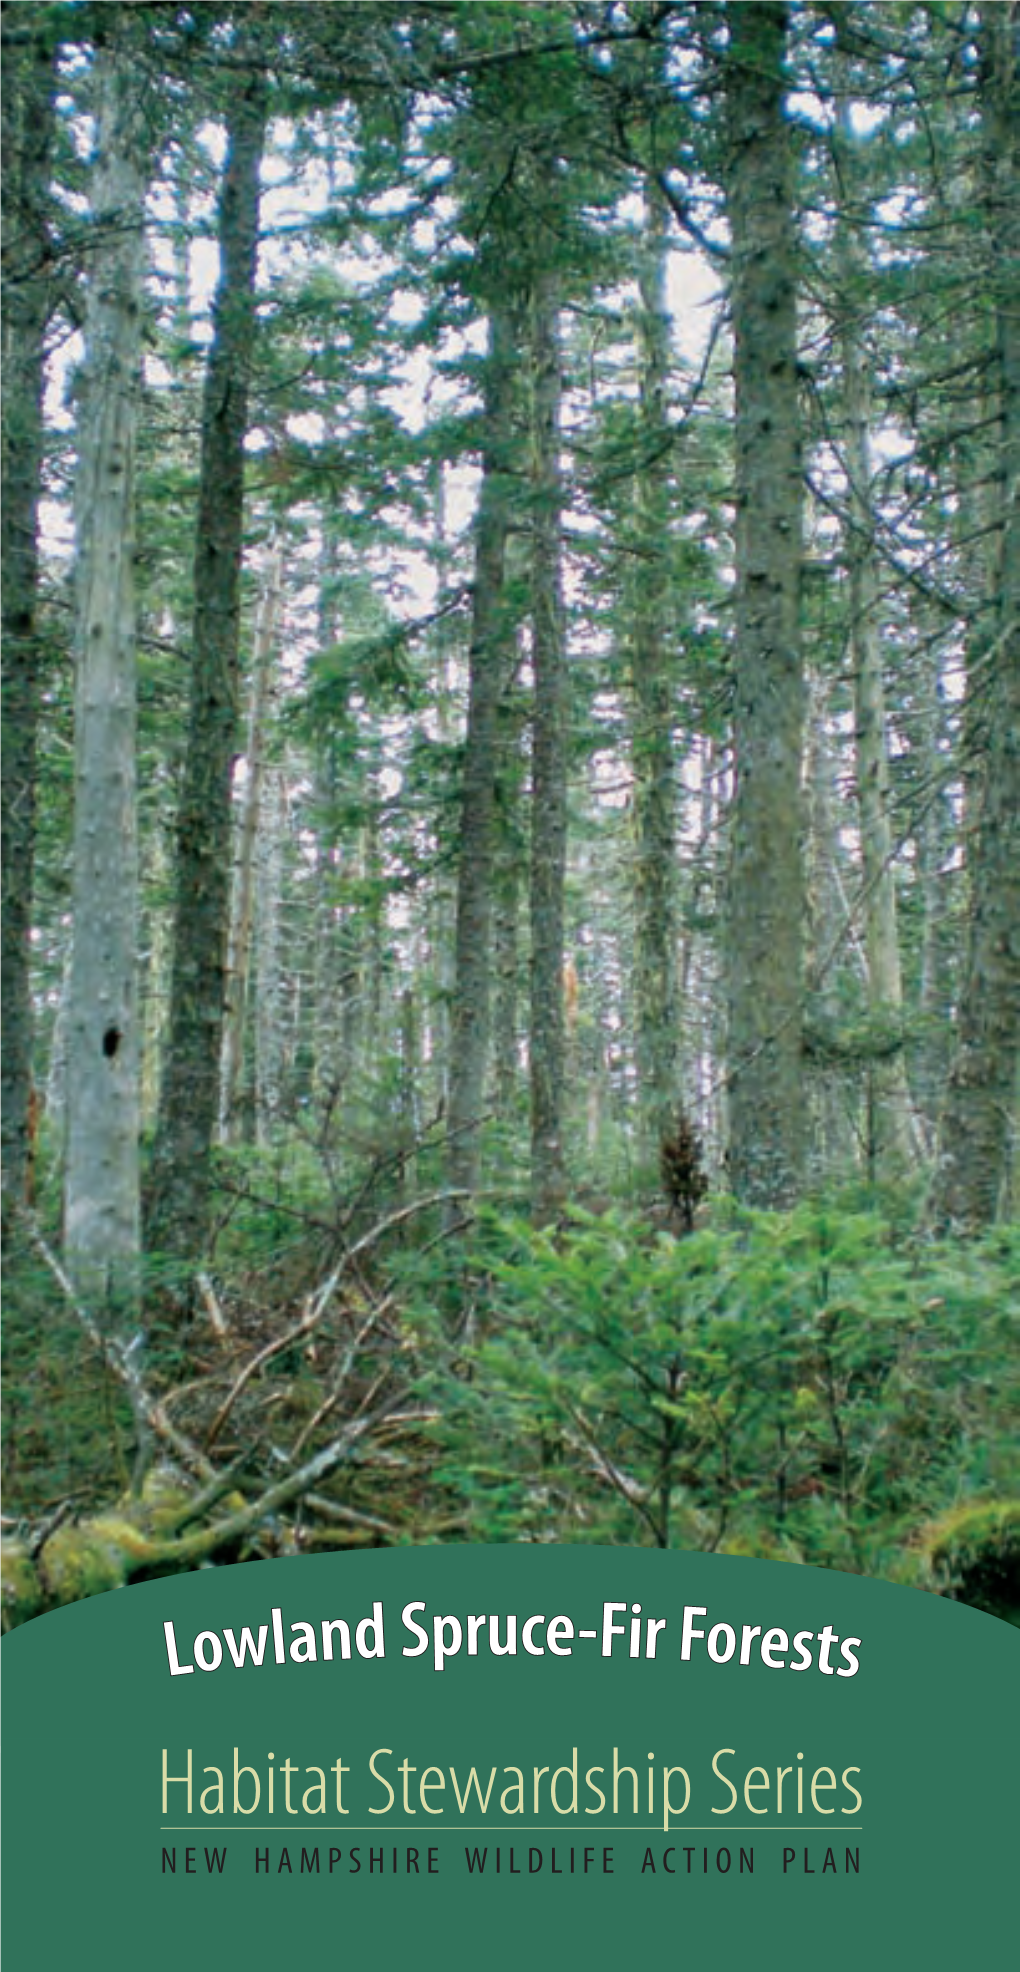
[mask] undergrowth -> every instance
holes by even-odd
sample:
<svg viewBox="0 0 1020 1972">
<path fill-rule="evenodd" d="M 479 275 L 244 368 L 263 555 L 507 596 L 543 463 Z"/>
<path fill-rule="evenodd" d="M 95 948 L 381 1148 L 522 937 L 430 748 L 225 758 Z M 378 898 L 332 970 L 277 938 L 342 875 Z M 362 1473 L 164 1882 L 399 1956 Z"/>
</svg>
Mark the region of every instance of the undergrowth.
<svg viewBox="0 0 1020 1972">
<path fill-rule="evenodd" d="M 158 1271 L 148 1287 L 145 1373 L 150 1390 L 193 1444 L 221 1462 L 250 1458 L 255 1492 L 349 1424 L 369 1421 L 326 1483 L 246 1541 L 244 1554 L 287 1553 L 322 1544 L 539 1541 L 621 1543 L 758 1555 L 843 1569 L 955 1593 L 1007 1617 L 1020 1611 L 1016 1499 L 1020 1494 L 1020 1226 L 1005 1227 L 970 1245 L 919 1240 L 902 1210 L 813 1201 L 786 1215 L 748 1213 L 716 1200 L 699 1230 L 678 1240 L 647 1211 L 568 1212 L 554 1229 L 484 1210 L 467 1231 L 449 1228 L 437 1204 L 403 1217 L 391 1197 L 362 1255 L 355 1225 L 331 1230 L 328 1206 L 311 1195 L 268 1235 L 249 1197 L 235 1203 L 216 1266 L 186 1313 Z M 25 1251 L 9 1260 L 3 1349 L 5 1510 L 9 1525 L 37 1523 L 61 1503 L 78 1517 L 126 1491 L 136 1447 L 126 1396 L 41 1264 Z M 318 1325 L 282 1351 L 273 1346 L 303 1321 L 325 1275 L 347 1255 Z"/>
</svg>

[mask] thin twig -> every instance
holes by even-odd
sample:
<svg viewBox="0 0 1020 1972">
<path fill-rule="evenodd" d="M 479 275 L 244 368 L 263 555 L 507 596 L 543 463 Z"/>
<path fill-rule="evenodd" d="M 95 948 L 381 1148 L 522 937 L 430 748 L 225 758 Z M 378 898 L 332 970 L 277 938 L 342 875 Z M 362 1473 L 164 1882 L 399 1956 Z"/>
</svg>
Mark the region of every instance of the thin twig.
<svg viewBox="0 0 1020 1972">
<path fill-rule="evenodd" d="M 321 1319 L 325 1307 L 324 1303 L 312 1307 L 301 1321 L 258 1351 L 242 1369 L 212 1422 L 206 1437 L 206 1448 L 211 1449 L 237 1398 L 255 1373 L 267 1363 L 308 1335 Z"/>
</svg>

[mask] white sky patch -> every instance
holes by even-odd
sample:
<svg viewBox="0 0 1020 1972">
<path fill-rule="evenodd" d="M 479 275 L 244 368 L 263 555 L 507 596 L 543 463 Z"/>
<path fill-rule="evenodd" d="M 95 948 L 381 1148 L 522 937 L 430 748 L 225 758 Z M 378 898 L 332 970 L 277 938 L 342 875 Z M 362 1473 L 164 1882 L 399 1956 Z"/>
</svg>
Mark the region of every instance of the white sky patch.
<svg viewBox="0 0 1020 1972">
<path fill-rule="evenodd" d="M 39 523 L 40 535 L 48 553 L 56 558 L 67 559 L 73 554 L 74 540 L 74 530 L 73 519 L 68 505 L 43 497 L 39 505 Z"/>
<path fill-rule="evenodd" d="M 831 107 L 824 103 L 813 91 L 795 90 L 788 93 L 786 101 L 790 115 L 798 121 L 809 126 L 816 131 L 823 131 L 830 128 L 834 119 Z"/>
<path fill-rule="evenodd" d="M 208 121 L 200 126 L 197 133 L 197 141 L 204 151 L 217 172 L 221 171 L 225 161 L 227 144 L 225 129 L 219 123 Z"/>
<path fill-rule="evenodd" d="M 47 426 L 53 430 L 66 433 L 73 430 L 75 421 L 69 397 L 69 388 L 73 372 L 84 360 L 84 337 L 78 330 L 65 338 L 48 362 L 44 394 L 44 416 Z"/>
<path fill-rule="evenodd" d="M 191 241 L 188 250 L 189 307 L 192 319 L 191 326 L 192 339 L 197 343 L 204 344 L 210 342 L 212 335 L 211 310 L 220 272 L 220 257 L 218 244 L 213 240 L 199 238 Z"/>
<path fill-rule="evenodd" d="M 671 250 L 668 256 L 666 275 L 667 298 L 672 320 L 673 343 L 682 357 L 692 364 L 697 364 L 703 358 L 722 291 L 716 274 L 705 256 L 691 251 Z"/>
<path fill-rule="evenodd" d="M 420 322 L 425 312 L 425 302 L 420 294 L 410 289 L 401 289 L 394 294 L 390 309 L 390 320 L 398 326 L 415 326 Z"/>
<path fill-rule="evenodd" d="M 331 187 L 329 170 L 325 160 L 315 156 L 303 156 L 297 174 L 294 160 L 281 151 L 271 151 L 264 158 L 261 176 L 260 224 L 263 235 L 271 235 L 274 229 L 307 225 L 329 213 L 337 188 Z"/>
<path fill-rule="evenodd" d="M 432 368 L 430 351 L 418 348 L 395 367 L 396 383 L 385 387 L 379 394 L 380 400 L 394 410 L 408 430 L 414 434 L 421 433 L 427 422 L 427 400 Z"/>
<path fill-rule="evenodd" d="M 307 411 L 289 415 L 286 420 L 286 429 L 289 435 L 303 443 L 313 446 L 323 443 L 327 435 L 327 426 L 324 417 L 317 412 Z"/>
<path fill-rule="evenodd" d="M 853 102 L 850 107 L 850 125 L 853 135 L 860 138 L 867 138 L 888 121 L 889 110 L 887 105 L 877 103 Z"/>
</svg>

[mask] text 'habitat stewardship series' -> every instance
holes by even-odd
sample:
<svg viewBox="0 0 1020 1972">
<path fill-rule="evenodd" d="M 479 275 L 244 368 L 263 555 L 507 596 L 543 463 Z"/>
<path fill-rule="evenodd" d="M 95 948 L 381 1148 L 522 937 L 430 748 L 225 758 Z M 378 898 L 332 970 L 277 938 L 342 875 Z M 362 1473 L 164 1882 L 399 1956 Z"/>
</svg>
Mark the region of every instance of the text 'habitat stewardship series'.
<svg viewBox="0 0 1020 1972">
<path fill-rule="evenodd" d="M 941 1599 L 821 1570 L 709 1555 L 592 1548 L 511 1547 L 396 1551 L 244 1565 L 144 1584 L 48 1615 L 3 1640 L 8 1687 L 8 1938 L 28 1954 L 45 1909 L 49 1949 L 71 1955 L 84 1926 L 101 1926 L 112 1888 L 152 1967 L 246 1949 L 260 1965 L 289 1950 L 296 1923 L 308 1950 L 335 1941 L 380 1963 L 516 1966 L 525 1953 L 552 1965 L 566 1951 L 607 1967 L 631 1950 L 675 1954 L 679 1926 L 689 1952 L 768 1965 L 815 1941 L 833 1967 L 907 1951 L 948 1967 L 963 1948 L 980 1894 L 982 1938 L 1006 1937 L 1013 1808 L 1006 1736 L 1016 1685 L 1016 1633 L 1003 1622 Z"/>
</svg>

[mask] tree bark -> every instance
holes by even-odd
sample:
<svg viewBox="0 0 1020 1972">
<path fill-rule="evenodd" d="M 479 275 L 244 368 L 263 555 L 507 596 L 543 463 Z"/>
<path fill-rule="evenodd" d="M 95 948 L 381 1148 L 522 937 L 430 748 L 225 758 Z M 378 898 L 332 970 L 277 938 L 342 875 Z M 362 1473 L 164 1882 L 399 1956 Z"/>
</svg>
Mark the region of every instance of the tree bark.
<svg viewBox="0 0 1020 1972">
<path fill-rule="evenodd" d="M 316 813 L 316 839 L 314 990 L 314 1053 L 313 1092 L 321 1108 L 322 1143 L 331 1144 L 337 1109 L 349 1065 L 344 1058 L 342 1012 L 346 964 L 344 912 L 340 899 L 345 846 L 337 843 L 336 804 L 338 778 L 336 737 L 327 727 L 315 751 L 313 767 L 313 800 Z M 319 644 L 324 651 L 337 642 L 340 628 L 336 592 L 338 561 L 335 517 L 328 501 L 323 502 L 319 519 L 322 540 L 318 624 Z"/>
<path fill-rule="evenodd" d="M 504 852 L 497 869 L 494 937 L 496 985 L 493 1048 L 493 1098 L 496 1113 L 504 1123 L 513 1117 L 518 1074 L 518 999 L 520 907 L 520 879 L 515 857 Z"/>
<path fill-rule="evenodd" d="M 807 977 L 814 983 L 813 1004 L 828 1028 L 838 1028 L 842 1006 L 841 983 L 831 955 L 841 944 L 848 917 L 848 899 L 841 872 L 840 829 L 842 814 L 835 753 L 829 724 L 829 679 L 816 673 L 809 678 L 806 765 L 808 828 L 806 867 Z M 835 1173 L 849 1174 L 854 1158 L 847 1097 L 845 1064 L 813 1063 L 809 1084 L 809 1105 L 812 1179 L 826 1181 Z M 867 983 L 867 959 L 851 918 L 847 940 L 863 981 Z"/>
<path fill-rule="evenodd" d="M 870 442 L 871 398 L 866 355 L 854 318 L 854 295 L 865 272 L 845 216 L 840 216 L 838 245 L 843 289 L 840 339 L 849 507 L 845 557 L 849 576 L 850 650 L 854 698 L 856 780 L 865 900 L 865 934 L 869 1012 L 897 1029 L 903 1022 L 903 989 L 890 806 L 891 794 L 885 691 L 879 625 L 879 585 L 874 536 L 874 502 Z M 869 1069 L 874 1171 L 879 1178 L 901 1176 L 925 1150 L 913 1113 L 903 1047 L 886 1059 L 872 1062 Z M 852 136 L 846 99 L 838 107 L 836 140 L 846 186 L 853 188 Z"/>
<path fill-rule="evenodd" d="M 222 1048 L 219 1132 L 223 1143 L 236 1138 L 235 1113 L 242 1064 L 253 914 L 255 862 L 265 768 L 266 726 L 282 581 L 282 549 L 272 548 L 253 639 L 247 742 L 245 754 L 246 774 L 242 791 L 227 960 L 227 995 Z"/>
<path fill-rule="evenodd" d="M 639 1103 L 645 1151 L 653 1150 L 674 1120 L 678 1094 L 679 1024 L 677 961 L 677 791 L 673 736 L 671 677 L 666 645 L 669 527 L 669 427 L 665 409 L 669 366 L 669 322 L 665 289 L 666 212 L 656 187 L 646 189 L 647 210 L 639 278 L 641 307 L 638 321 L 641 459 L 635 489 L 638 561 L 634 585 L 631 668 L 634 697 L 632 756 L 636 833 L 636 1045 Z"/>
<path fill-rule="evenodd" d="M 526 828 L 525 791 L 527 763 L 525 742 L 530 708 L 528 697 L 516 684 L 517 657 L 510 683 L 503 693 L 499 709 L 493 884 L 493 955 L 494 991 L 491 1072 L 492 1105 L 502 1123 L 509 1122 L 515 1109 L 519 1075 L 519 1054 L 522 909 L 526 885 Z M 514 581 L 514 542 L 508 560 L 509 580 Z"/>
<path fill-rule="evenodd" d="M 531 409 L 531 602 L 533 675 L 531 888 L 530 1049 L 532 1210 L 539 1223 L 555 1214 L 564 1192 L 563 1104 L 565 1031 L 563 989 L 564 943 L 564 895 L 567 831 L 567 719 L 561 572 L 561 489 L 558 451 L 561 385 L 555 277 L 542 268 L 534 275 L 530 311 Z"/>
<path fill-rule="evenodd" d="M 210 1156 L 217 1118 L 230 904 L 232 774 L 238 739 L 238 649 L 244 491 L 244 444 L 248 423 L 249 377 L 256 325 L 255 298 L 259 209 L 259 177 L 267 113 L 267 87 L 260 70 L 239 77 L 227 119 L 228 147 L 219 207 L 220 273 L 203 397 L 200 486 L 194 573 L 193 661 L 188 743 L 177 824 L 175 928 L 169 1035 L 147 1213 L 147 1243 L 152 1247 L 199 1257 L 207 1234 L 210 1199 Z"/>
<path fill-rule="evenodd" d="M 42 406 L 45 331 L 49 306 L 46 209 L 54 114 L 54 52 L 47 34 L 34 32 L 5 51 L 2 78 L 3 177 L 2 556 L 2 746 L 0 764 L 0 989 L 2 996 L 2 1046 L 0 1050 L 0 1117 L 4 1224 L 8 1207 L 24 1198 L 31 1160 L 30 1121 L 32 1027 L 29 958 L 35 840 L 36 764 L 41 662 L 37 625 L 38 579 L 37 517 L 42 459 Z M 15 10 L 3 7 L 5 26 Z"/>
<path fill-rule="evenodd" d="M 385 755 L 384 735 L 372 719 L 367 737 L 364 818 L 361 833 L 361 867 L 364 902 L 359 924 L 364 1002 L 362 1023 L 364 1071 L 370 1083 L 377 1085 L 384 1043 L 383 1020 L 386 967 L 386 895 L 382 825 L 383 811 L 382 777 Z"/>
<path fill-rule="evenodd" d="M 276 768 L 267 780 L 260 833 L 257 958 L 254 1001 L 256 1138 L 260 1146 L 270 1146 L 281 1114 L 285 1052 L 285 979 L 282 959 L 281 912 L 283 900 L 283 858 L 287 822 L 286 795 L 282 772 Z"/>
<path fill-rule="evenodd" d="M 342 987 L 341 929 L 337 899 L 338 851 L 331 842 L 319 840 L 316 850 L 316 900 L 314 978 L 314 1094 L 323 1111 L 323 1127 L 332 1117 L 343 1083 L 339 1001 Z M 321 787 L 322 768 L 318 772 Z"/>
<path fill-rule="evenodd" d="M 781 1207 L 794 1201 L 802 1184 L 805 1150 L 805 1106 L 802 1063 L 804 874 L 801 768 L 805 694 L 800 638 L 802 480 L 796 325 L 796 244 L 793 224 L 791 127 L 783 112 L 784 4 L 730 5 L 730 45 L 726 60 L 728 127 L 726 192 L 732 239 L 732 290 L 736 415 L 736 619 L 733 723 L 736 775 L 732 820 L 728 955 L 730 1178 L 737 1195 L 758 1207 Z"/>
<path fill-rule="evenodd" d="M 1020 305 L 1020 70 L 1016 42 L 1020 6 L 1010 1 L 980 8 L 982 56 L 979 96 L 986 184 L 987 290 L 995 320 L 994 368 L 998 389 L 996 450 L 990 464 L 999 528 L 998 580 L 990 637 L 968 680 L 975 723 L 984 733 L 984 765 L 980 804 L 972 828 L 968 864 L 971 897 L 967 961 L 958 1011 L 956 1050 L 941 1116 L 931 1215 L 940 1228 L 972 1232 L 995 1221 L 1007 1179 L 1020 1047 Z"/>
<path fill-rule="evenodd" d="M 143 900 L 148 892 L 149 904 L 140 917 L 139 1019 L 140 1035 L 140 1126 L 143 1137 L 154 1125 L 158 1111 L 159 1072 L 170 976 L 170 914 L 162 899 L 169 894 L 170 878 L 169 847 L 164 829 L 156 825 L 150 832 L 147 868 L 144 851 L 140 858 L 140 890 Z"/>
<path fill-rule="evenodd" d="M 455 877 L 441 854 L 438 826 L 432 833 L 425 852 L 440 865 L 425 901 L 424 969 L 430 983 L 421 1018 L 422 1061 L 428 1063 L 436 1114 L 446 1113 L 449 1097 L 449 1074 L 452 1055 L 450 1017 L 454 986 Z M 430 490 L 434 517 L 434 555 L 437 582 L 436 607 L 440 613 L 431 637 L 431 658 L 435 681 L 434 715 L 437 741 L 446 750 L 455 740 L 456 648 L 446 611 L 450 604 L 450 543 L 447 510 L 446 467 L 442 460 L 433 462 Z"/>
<path fill-rule="evenodd" d="M 475 526 L 475 557 L 467 722 L 461 799 L 449 1077 L 447 1176 L 451 1189 L 475 1190 L 479 1181 L 480 1135 L 490 1023 L 492 898 L 494 853 L 494 816 L 500 698 L 506 680 L 508 631 L 504 585 L 511 507 L 509 466 L 516 365 L 513 322 L 507 308 L 494 308 L 490 315 L 490 346 L 485 378 L 482 480 Z"/>
<path fill-rule="evenodd" d="M 725 1137 L 723 1114 L 726 1087 L 720 1068 L 724 1050 L 721 1044 L 721 998 L 716 941 L 701 927 L 718 919 L 721 884 L 717 843 L 727 802 L 719 788 L 724 776 L 718 743 L 703 737 L 697 743 L 697 803 L 698 831 L 690 853 L 691 881 L 687 905 L 688 926 L 681 945 L 679 990 L 680 1004 L 686 1014 L 683 1071 L 685 1089 L 689 1090 L 693 1113 L 718 1157 Z"/>
<path fill-rule="evenodd" d="M 86 352 L 76 478 L 76 645 L 73 939 L 67 1029 L 64 1243 L 71 1277 L 89 1305 L 129 1314 L 137 1292 L 139 1251 L 139 1042 L 137 1013 L 136 656 L 134 466 L 141 380 L 144 262 L 145 116 L 124 47 L 112 43 L 95 54 L 97 140 L 92 201 L 92 246 L 85 332 Z"/>
<path fill-rule="evenodd" d="M 917 833 L 915 850 L 923 910 L 917 1006 L 922 1020 L 921 1038 L 916 1050 L 915 1078 L 930 1143 L 935 1141 L 939 1111 L 948 1076 L 952 1035 L 954 941 L 951 921 L 952 895 L 958 880 L 953 854 L 956 838 L 955 821 L 945 781 L 946 759 L 943 743 L 947 722 L 940 653 L 937 645 L 928 653 L 924 677 L 921 774 L 927 793 Z"/>
</svg>

